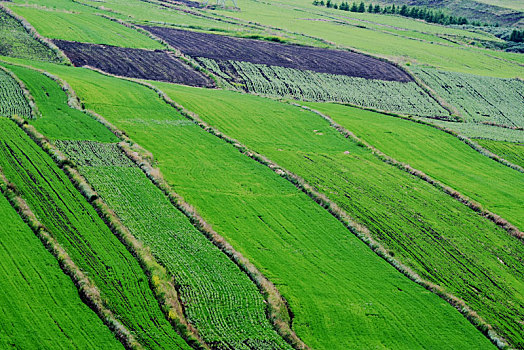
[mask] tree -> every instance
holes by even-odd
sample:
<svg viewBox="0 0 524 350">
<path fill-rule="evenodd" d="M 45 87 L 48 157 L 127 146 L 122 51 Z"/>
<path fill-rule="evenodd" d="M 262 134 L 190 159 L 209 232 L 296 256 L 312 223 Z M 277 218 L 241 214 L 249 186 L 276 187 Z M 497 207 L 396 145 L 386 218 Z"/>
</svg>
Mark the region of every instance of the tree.
<svg viewBox="0 0 524 350">
<path fill-rule="evenodd" d="M 353 3 L 350 10 L 352 12 L 358 12 L 358 8 L 355 2 L 353 2 Z"/>
<path fill-rule="evenodd" d="M 406 16 L 408 10 L 407 5 L 404 4 L 401 8 L 401 10 L 399 12 L 400 15 L 405 16 Z"/>
<path fill-rule="evenodd" d="M 374 9 L 374 13 L 379 13 L 381 10 L 380 5 L 376 4 L 378 5 L 375 5 Z"/>
<path fill-rule="evenodd" d="M 358 12 L 362 12 L 361 13 L 365 12 L 365 4 L 362 2 L 361 2 L 358 8 Z"/>
<path fill-rule="evenodd" d="M 367 12 L 372 13 L 373 11 L 373 6 L 374 5 L 370 4 L 369 5 Z"/>
<path fill-rule="evenodd" d="M 332 6 L 331 0 L 327 0 L 326 5 L 327 8 L 331 8 Z"/>
</svg>

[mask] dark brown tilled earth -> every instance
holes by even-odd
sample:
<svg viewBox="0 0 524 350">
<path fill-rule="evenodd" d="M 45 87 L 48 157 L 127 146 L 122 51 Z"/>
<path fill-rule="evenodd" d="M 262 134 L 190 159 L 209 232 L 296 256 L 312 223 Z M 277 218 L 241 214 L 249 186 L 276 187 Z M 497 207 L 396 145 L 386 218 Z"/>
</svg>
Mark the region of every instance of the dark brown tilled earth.
<svg viewBox="0 0 524 350">
<path fill-rule="evenodd" d="M 139 49 L 124 48 L 111 46 L 73 42 L 58 40 L 52 41 L 63 51 L 76 67 L 86 66 L 90 66 L 111 74 L 127 77 L 168 82 L 201 87 L 213 87 L 214 83 L 211 79 L 190 67 L 173 56 L 170 52 L 158 50 L 154 51 Z"/>
<path fill-rule="evenodd" d="M 141 26 L 146 30 L 161 38 L 183 53 L 192 57 L 202 57 L 219 60 L 231 60 L 240 61 L 313 71 L 321 73 L 326 73 L 381 80 L 405 82 L 413 81 L 411 76 L 394 65 L 375 58 L 354 52 L 276 43 L 251 39 L 231 37 L 220 35 L 194 32 L 170 28 Z"/>
</svg>

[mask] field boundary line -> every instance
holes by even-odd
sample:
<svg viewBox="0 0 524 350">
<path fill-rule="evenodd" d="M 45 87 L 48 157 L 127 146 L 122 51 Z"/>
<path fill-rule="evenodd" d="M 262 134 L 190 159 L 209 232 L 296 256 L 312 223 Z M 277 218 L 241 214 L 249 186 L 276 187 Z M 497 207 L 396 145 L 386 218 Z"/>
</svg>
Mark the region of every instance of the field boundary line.
<svg viewBox="0 0 524 350">
<path fill-rule="evenodd" d="M 56 259 L 63 272 L 70 277 L 79 292 L 81 300 L 96 314 L 122 344 L 128 349 L 144 349 L 142 345 L 138 343 L 133 334 L 123 325 L 118 320 L 111 310 L 107 309 L 98 288 L 80 268 L 76 265 L 67 252 L 37 218 L 25 201 L 19 194 L 14 184 L 10 183 L 0 168 L 0 191 L 16 211 L 20 217 L 29 227 L 45 247 Z M 15 123 L 13 119 L 7 118 Z"/>
<path fill-rule="evenodd" d="M 13 115 L 11 119 L 52 158 L 55 162 L 64 172 L 75 187 L 93 207 L 101 218 L 111 231 L 135 258 L 148 277 L 150 287 L 165 317 L 174 329 L 193 349 L 209 349 L 208 345 L 200 338 L 197 331 L 185 318 L 181 301 L 172 278 L 164 266 L 158 263 L 148 247 L 135 238 L 110 207 L 101 199 L 88 182 L 78 171 L 74 163 L 70 161 L 67 157 L 44 136 L 22 118 Z M 69 107 L 80 110 L 88 116 L 100 122 L 108 128 L 107 121 L 102 123 L 103 118 L 99 117 L 93 112 L 81 109 L 81 104 L 69 84 L 63 80 L 47 72 L 29 66 L 17 65 L 37 71 L 55 81 L 68 96 L 68 103 Z M 121 135 L 125 137 L 123 133 L 115 133 L 115 136 Z"/>
<path fill-rule="evenodd" d="M 335 129 L 346 138 L 350 139 L 366 148 L 381 161 L 394 166 L 417 177 L 433 186 L 457 200 L 461 203 L 467 206 L 478 214 L 488 219 L 506 231 L 511 235 L 522 241 L 524 238 L 524 233 L 515 226 L 500 216 L 486 209 L 479 203 L 462 194 L 456 190 L 438 180 L 434 179 L 425 173 L 413 167 L 406 163 L 401 162 L 389 156 L 370 144 L 363 140 L 347 129 L 338 124 L 328 115 L 306 106 L 293 103 L 295 105 L 320 116 L 329 123 L 331 127 Z"/>
<path fill-rule="evenodd" d="M 49 48 L 54 52 L 62 63 L 67 65 L 72 66 L 72 63 L 69 59 L 50 39 L 46 38 L 39 34 L 33 26 L 24 18 L 18 15 L 13 11 L 7 7 L 4 3 L 0 2 L 0 10 L 2 10 L 12 17 L 21 24 L 24 28 L 33 38 Z"/>
<path fill-rule="evenodd" d="M 167 197 L 171 203 L 189 219 L 191 223 L 240 268 L 260 290 L 268 304 L 267 317 L 277 332 L 282 338 L 296 349 L 310 349 L 296 334 L 292 329 L 293 313 L 286 300 L 280 293 L 274 284 L 261 273 L 258 268 L 254 265 L 231 245 L 204 220 L 194 207 L 189 204 L 177 193 L 171 189 L 158 168 L 153 167 L 154 159 L 152 153 L 142 147 L 102 116 L 95 112 L 84 108 L 82 111 L 104 125 L 116 136 L 123 141 L 117 144 L 126 154 Z M 90 67 L 85 67 L 103 75 L 129 81 L 146 87 L 158 94 L 159 98 L 199 126 L 199 123 L 184 113 L 191 113 L 173 101 L 159 89 L 147 82 L 132 78 L 118 76 Z M 63 80 L 44 71 L 45 74 L 58 80 L 64 89 L 68 93 L 76 106 L 83 106 L 73 89 Z"/>
<path fill-rule="evenodd" d="M 502 157 L 486 149 L 468 137 L 461 134 L 451 129 L 423 120 L 418 119 L 412 116 L 406 116 L 391 112 L 373 108 L 356 105 L 356 104 L 349 103 L 329 102 L 332 103 L 349 106 L 363 110 L 374 112 L 401 119 L 428 126 L 440 130 L 457 138 L 477 152 L 518 172 L 524 173 L 524 168 L 508 161 Z M 292 102 L 288 101 L 289 103 L 298 105 L 304 107 L 297 102 Z M 489 125 L 498 127 L 498 125 L 486 124 Z"/>
<path fill-rule="evenodd" d="M 228 136 L 206 123 L 195 113 L 190 111 L 170 98 L 160 89 L 148 83 L 138 81 L 138 83 L 148 86 L 155 91 L 169 104 L 190 120 L 207 132 L 230 144 L 241 153 L 269 168 L 279 175 L 287 180 L 325 209 L 347 228 L 351 232 L 367 245 L 379 256 L 385 260 L 406 277 L 443 299 L 460 312 L 468 321 L 488 338 L 498 348 L 503 349 L 507 347 L 506 341 L 495 332 L 492 327 L 462 300 L 447 292 L 440 286 L 423 279 L 411 269 L 389 255 L 385 248 L 373 239 L 367 227 L 359 223 L 326 196 L 310 185 L 302 178 L 277 164 L 268 158 L 252 150 L 237 140 Z"/>
</svg>

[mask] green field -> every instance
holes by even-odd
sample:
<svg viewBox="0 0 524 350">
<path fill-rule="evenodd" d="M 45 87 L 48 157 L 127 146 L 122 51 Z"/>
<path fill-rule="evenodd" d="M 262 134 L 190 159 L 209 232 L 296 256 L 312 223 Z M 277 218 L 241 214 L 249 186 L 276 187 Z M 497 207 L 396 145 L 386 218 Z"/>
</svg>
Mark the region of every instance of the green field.
<svg viewBox="0 0 524 350">
<path fill-rule="evenodd" d="M 41 115 L 35 120 L 29 121 L 33 125 L 50 140 L 87 140 L 105 142 L 115 142 L 119 140 L 105 127 L 97 121 L 78 110 L 68 106 L 68 97 L 65 92 L 61 89 L 57 82 L 46 76 L 38 72 L 31 69 L 12 65 L 4 65 L 20 79 L 24 82 L 31 95 L 35 100 L 39 111 Z"/>
<path fill-rule="evenodd" d="M 427 118 L 416 118 L 428 123 L 436 125 L 453 131 L 464 136 L 475 139 L 482 139 L 507 142 L 524 142 L 524 130 L 512 129 L 490 125 L 474 123 L 452 122 Z"/>
<path fill-rule="evenodd" d="M 195 89 L 162 83 L 155 83 L 168 95 L 223 132 L 299 175 L 326 195 L 369 229 L 375 238 L 384 244 L 397 257 L 427 279 L 442 286 L 448 291 L 463 299 L 499 331 L 517 344 L 522 344 L 523 340 L 516 324 L 519 314 L 520 305 L 524 305 L 523 284 L 519 277 L 524 271 L 518 261 L 523 252 L 522 243 L 462 204 L 425 182 L 379 160 L 364 148 L 342 136 L 319 116 L 296 107 L 257 97 L 230 92 Z M 521 174 L 485 158 L 489 166 L 491 161 L 496 172 Z M 166 177 L 175 183 L 182 180 L 178 169 L 166 173 Z M 192 182 L 203 181 L 194 170 Z M 201 208 L 210 204 L 200 199 Z M 513 205 L 517 214 L 518 202 Z M 472 151 L 473 160 L 478 155 Z"/>
<path fill-rule="evenodd" d="M 101 144 L 93 142 L 57 142 L 58 147 L 64 151 L 77 163 L 81 172 L 101 197 L 115 212 L 133 235 L 148 246 L 160 263 L 174 275 L 177 284 L 187 320 L 197 328 L 201 337 L 215 348 L 254 349 L 283 349 L 290 348 L 273 329 L 266 317 L 264 299 L 247 275 L 201 233 L 191 225 L 188 219 L 172 205 L 161 191 L 113 144 Z"/>
<path fill-rule="evenodd" d="M 3 195 L 0 195 L 0 214 L 2 221 L 0 228 L 0 288 L 0 311 L 3 315 L 0 319 L 0 348 L 53 348 L 57 349 L 92 348 L 118 349 L 123 347 L 97 316 L 79 297 L 78 291 L 69 277 L 64 274 L 55 258 L 46 250 L 41 242 L 20 218 Z"/>
<path fill-rule="evenodd" d="M 9 15 L 0 8 L 0 55 L 28 59 L 56 62 L 60 61 L 56 53 L 47 46 L 35 39 L 33 35 L 28 32 L 17 20 Z"/>
<path fill-rule="evenodd" d="M 75 13 L 59 11 L 45 10 L 40 8 L 20 6 L 10 6 L 10 9 L 19 15 L 24 17 L 40 34 L 47 38 L 109 45 L 134 48 L 153 49 L 163 49 L 164 47 L 144 34 L 113 21 L 91 13 Z"/>
<path fill-rule="evenodd" d="M 450 114 L 427 94 L 414 82 L 405 83 L 393 81 L 376 80 L 307 71 L 283 67 L 234 61 L 227 61 L 235 71 L 234 76 L 229 76 L 230 72 L 222 70 L 215 60 L 203 58 L 197 58 L 203 67 L 229 82 L 232 87 L 238 90 L 246 90 L 252 93 L 269 96 L 319 102 L 323 101 L 346 102 L 382 110 L 387 110 L 405 114 L 436 117 L 445 117 Z M 234 82 L 236 76 L 241 78 L 242 83 Z"/>
<path fill-rule="evenodd" d="M 114 312 L 125 327 L 135 334 L 140 343 L 150 348 L 189 348 L 173 329 L 164 316 L 149 286 L 148 279 L 135 259 L 112 233 L 92 208 L 48 155 L 38 146 L 17 126 L 10 120 L 3 118 L 0 122 L 0 165 L 8 180 L 14 183 L 32 211 L 42 223 L 64 248 L 75 262 L 90 278 L 99 289 L 107 308 Z"/>
<path fill-rule="evenodd" d="M 22 117 L 29 118 L 31 117 L 31 108 L 28 103 L 21 88 L 16 81 L 9 74 L 2 70 L 0 70 L 0 102 L 0 116 L 9 117 L 15 115 Z"/>
<path fill-rule="evenodd" d="M 524 168 L 524 144 L 520 143 L 497 141 L 488 140 L 480 139 L 476 139 L 475 142 L 479 143 L 483 147 L 507 160 L 512 163 L 520 166 Z"/>
<path fill-rule="evenodd" d="M 524 127 L 524 81 L 516 79 L 504 79 L 441 71 L 434 69 L 418 67 L 413 67 L 413 72 L 441 97 L 450 104 L 457 108 L 465 121 L 475 123 L 488 122 L 511 127 Z"/>
<path fill-rule="evenodd" d="M 481 204 L 486 208 L 506 219 L 523 230 L 524 226 L 524 218 L 522 214 L 522 203 L 524 203 L 524 193 L 514 190 L 524 186 L 524 175 L 482 155 L 453 136 L 431 127 L 400 119 L 337 104 L 328 104 L 306 103 L 311 107 L 316 109 L 330 116 L 338 123 L 369 143 L 395 159 L 408 164 L 451 187 Z"/>
<path fill-rule="evenodd" d="M 431 344 L 451 343 L 460 348 L 475 343 L 478 348 L 491 346 L 464 318 L 437 296 L 412 283 L 379 258 L 328 213 L 267 168 L 241 155 L 228 145 L 197 127 L 186 122 L 171 108 L 160 100 L 154 92 L 136 84 L 100 75 L 87 70 L 47 65 L 49 70 L 67 80 L 77 92 L 88 108 L 93 108 L 155 155 L 156 162 L 169 182 L 189 203 L 194 204 L 208 222 L 236 248 L 253 262 L 279 289 L 289 303 L 294 315 L 293 328 L 305 342 L 315 348 L 380 347 L 410 348 Z M 411 325 L 409 329 L 404 328 L 405 320 Z M 464 210 L 460 205 L 455 210 Z M 491 226 L 481 222 L 480 226 Z"/>
</svg>

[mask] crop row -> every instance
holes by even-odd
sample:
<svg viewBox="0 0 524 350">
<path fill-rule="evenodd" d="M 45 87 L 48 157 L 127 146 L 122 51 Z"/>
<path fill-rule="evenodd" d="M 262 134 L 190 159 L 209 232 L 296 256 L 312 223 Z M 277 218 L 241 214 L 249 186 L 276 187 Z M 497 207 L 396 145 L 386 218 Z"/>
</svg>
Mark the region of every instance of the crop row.
<svg viewBox="0 0 524 350">
<path fill-rule="evenodd" d="M 0 116 L 8 116 L 16 115 L 27 118 L 31 117 L 31 109 L 27 101 L 21 88 L 15 80 L 6 72 L 0 69 Z"/>
<path fill-rule="evenodd" d="M 54 62 L 58 62 L 59 60 L 56 53 L 47 46 L 35 38 L 33 33 L 29 33 L 19 21 L 7 13 L 2 6 L 0 9 L 0 55 L 14 57 L 38 60 Z"/>
<path fill-rule="evenodd" d="M 219 76 L 226 79 L 233 87 L 254 93 L 271 96 L 289 98 L 310 101 L 332 101 L 349 103 L 377 109 L 392 111 L 404 114 L 445 118 L 450 114 L 413 82 L 403 82 L 376 80 L 300 70 L 296 69 L 234 61 L 220 62 L 204 58 L 198 58 L 204 67 Z"/>
<path fill-rule="evenodd" d="M 148 246 L 156 257 L 174 276 L 188 322 L 195 326 L 202 338 L 214 348 L 227 349 L 281 349 L 289 347 L 272 328 L 266 317 L 264 301 L 257 288 L 239 268 L 201 233 L 191 225 L 188 219 L 172 205 L 164 195 L 143 173 L 137 166 L 131 166 L 131 162 L 116 145 L 91 142 L 60 141 L 56 145 L 79 165 L 79 169 L 101 198 L 107 203 L 133 235 Z"/>
<path fill-rule="evenodd" d="M 524 142 L 518 143 L 477 139 L 475 141 L 485 148 L 509 161 L 522 167 L 524 167 Z"/>
<path fill-rule="evenodd" d="M 505 79 L 473 75 L 464 73 L 448 72 L 430 68 L 413 68 L 414 72 L 418 76 L 441 97 L 459 110 L 466 122 L 478 123 L 487 122 L 513 127 L 524 127 L 524 81 L 517 79 Z"/>
<path fill-rule="evenodd" d="M 99 289 L 108 309 L 118 316 L 123 325 L 135 334 L 140 343 L 151 348 L 186 348 L 185 343 L 166 320 L 149 286 L 148 279 L 135 259 L 103 222 L 93 208 L 76 189 L 64 173 L 44 151 L 10 120 L 2 119 L 0 125 L 0 165 L 9 181 L 13 182 L 31 210 L 83 271 L 89 275 L 91 279 Z"/>
<path fill-rule="evenodd" d="M 520 241 L 450 196 L 429 184 L 380 160 L 370 151 L 342 135 L 319 116 L 289 105 L 254 96 L 227 91 L 210 91 L 157 83 L 163 91 L 211 125 L 302 178 L 369 230 L 373 238 L 380 242 L 399 260 L 407 265 L 421 277 L 441 286 L 447 291 L 462 299 L 473 309 L 515 344 L 524 344 L 517 323 L 521 314 L 523 281 L 513 276 L 522 276 L 524 272 L 520 259 L 524 251 Z M 464 162 L 473 162 L 488 173 L 480 179 L 488 178 L 487 183 L 477 188 L 477 192 L 488 192 L 490 203 L 498 200 L 490 186 L 489 173 L 494 172 L 496 179 L 507 178 L 508 184 L 498 186 L 512 204 L 506 206 L 513 215 L 518 214 L 519 202 L 521 194 L 507 193 L 513 184 L 518 187 L 520 174 L 480 155 L 449 135 L 443 133 L 442 138 L 437 144 L 451 143 L 452 153 L 445 157 L 458 174 Z M 189 184 L 204 181 L 218 187 L 219 175 L 206 178 L 200 175 L 200 168 L 192 169 L 190 180 L 184 178 L 182 157 L 178 153 L 171 156 L 179 165 L 164 173 L 169 182 L 187 184 L 180 191 L 184 198 L 195 200 L 195 205 L 211 222 L 218 220 L 215 202 L 203 193 L 197 195 Z M 433 138 L 439 138 L 438 129 L 428 135 L 411 137 L 410 129 L 379 127 L 388 120 L 380 119 L 375 123 L 363 123 L 362 129 L 378 129 L 376 139 L 388 139 L 400 149 L 418 147 L 425 151 L 423 145 Z M 437 176 L 448 180 L 454 173 L 443 168 Z M 241 224 L 222 214 L 221 222 L 227 220 L 230 228 Z M 431 153 L 419 153 L 431 158 L 440 159 L 434 145 Z M 236 179 L 225 175 L 228 170 L 220 169 L 233 188 Z M 232 205 L 224 195 L 220 204 L 223 209 Z M 360 116 L 361 110 L 356 108 L 347 113 Z M 411 141 L 400 143 L 399 139 Z M 392 145 L 383 150 L 388 152 Z M 341 110 L 347 107 L 338 105 Z"/>
</svg>

